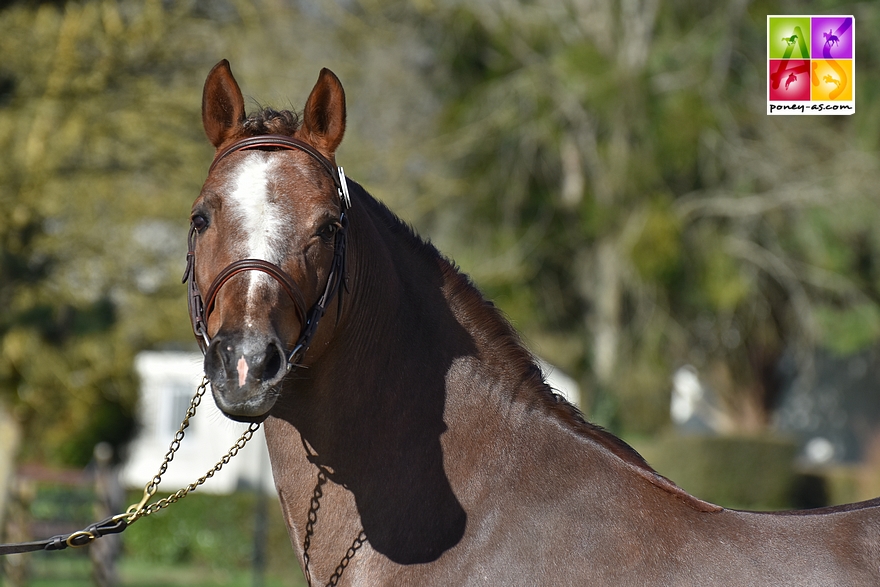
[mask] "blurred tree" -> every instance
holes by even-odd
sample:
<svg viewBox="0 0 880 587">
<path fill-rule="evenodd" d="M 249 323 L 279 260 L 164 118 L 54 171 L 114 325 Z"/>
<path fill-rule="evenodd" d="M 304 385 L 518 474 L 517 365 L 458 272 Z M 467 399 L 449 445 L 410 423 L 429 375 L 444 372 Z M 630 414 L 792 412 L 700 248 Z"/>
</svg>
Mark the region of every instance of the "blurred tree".
<svg viewBox="0 0 880 587">
<path fill-rule="evenodd" d="M 211 156 L 202 146 L 198 125 L 199 91 L 186 81 L 194 69 L 204 70 L 204 62 L 182 60 L 175 15 L 164 10 L 160 2 L 120 3 L 109 1 L 57 3 L 38 6 L 14 5 L 0 12 L 3 95 L 0 104 L 0 148 L 6 155 L 0 173 L 0 205 L 5 212 L 0 220 L 0 303 L 0 391 L 24 426 L 26 456 L 74 464 L 87 462 L 97 441 L 123 442 L 132 432 L 135 384 L 130 366 L 135 350 L 163 341 L 184 339 L 188 329 L 184 314 L 177 311 L 183 296 L 170 271 L 173 258 L 175 274 L 185 251 L 173 219 L 186 218 L 189 196 L 198 190 L 198 175 L 190 172 Z"/>
<path fill-rule="evenodd" d="M 281 108 L 303 103 L 322 65 L 335 69 L 350 90 L 349 119 L 355 129 L 343 147 L 348 171 L 380 192 L 385 185 L 413 185 L 406 172 L 421 163 L 413 145 L 427 132 L 413 132 L 437 110 L 413 64 L 425 53 L 415 28 L 402 30 L 388 22 L 369 31 L 361 17 L 334 4 L 314 6 L 293 2 L 92 0 L 81 2 L 19 2 L 0 8 L 0 148 L 6 162 L 0 173 L 0 341 L 0 396 L 24 426 L 24 457 L 71 464 L 87 462 L 98 439 L 120 444 L 132 433 L 137 384 L 131 368 L 133 355 L 143 348 L 178 346 L 195 349 L 186 311 L 185 290 L 180 284 L 189 211 L 213 154 L 200 126 L 201 86 L 208 71 L 220 58 L 229 58 L 248 97 L 251 110 L 267 99 Z M 388 87 L 398 88 L 392 96 L 383 95 Z M 399 204 L 419 208 L 418 200 Z"/>
<path fill-rule="evenodd" d="M 871 99 L 877 81 L 870 73 L 860 74 L 856 117 L 769 117 L 765 115 L 765 14 L 811 12 L 808 3 L 662 2 L 658 0 L 501 2 L 452 0 L 418 4 L 408 17 L 419 22 L 438 51 L 434 78 L 446 104 L 444 155 L 454 163 L 459 183 L 439 203 L 431 234 L 494 296 L 541 351 L 586 377 L 591 417 L 629 432 L 650 432 L 666 424 L 670 372 L 683 362 L 695 365 L 724 397 L 734 426 L 741 431 L 763 429 L 780 390 L 775 370 L 782 353 L 793 352 L 800 358 L 800 373 L 808 375 L 814 344 L 850 351 L 878 340 L 877 267 L 880 249 L 871 227 L 879 220 L 875 185 L 880 176 L 875 153 L 878 110 Z M 823 8 L 840 13 L 857 12 L 860 58 L 874 41 L 871 26 L 880 14 L 874 5 L 847 6 Z"/>
</svg>

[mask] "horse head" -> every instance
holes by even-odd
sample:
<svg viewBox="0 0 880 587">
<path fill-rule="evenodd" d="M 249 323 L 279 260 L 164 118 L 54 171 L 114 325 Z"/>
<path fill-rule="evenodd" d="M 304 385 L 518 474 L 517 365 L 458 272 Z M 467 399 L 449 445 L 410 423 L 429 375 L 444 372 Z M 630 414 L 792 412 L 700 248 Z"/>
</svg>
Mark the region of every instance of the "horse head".
<svg viewBox="0 0 880 587">
<path fill-rule="evenodd" d="M 337 293 L 342 271 L 347 193 L 344 175 L 332 162 L 345 130 L 345 99 L 341 84 L 333 73 L 324 68 L 306 103 L 302 118 L 288 112 L 262 118 L 246 117 L 242 93 L 225 59 L 211 70 L 204 87 L 202 111 L 204 130 L 217 152 L 201 192 L 192 207 L 189 261 L 185 279 L 189 279 L 192 324 L 205 354 L 205 369 L 218 407 L 233 420 L 258 421 L 266 417 L 280 394 L 281 383 L 294 363 L 307 362 L 304 353 L 312 341 L 320 317 L 335 310 L 328 302 Z"/>
</svg>

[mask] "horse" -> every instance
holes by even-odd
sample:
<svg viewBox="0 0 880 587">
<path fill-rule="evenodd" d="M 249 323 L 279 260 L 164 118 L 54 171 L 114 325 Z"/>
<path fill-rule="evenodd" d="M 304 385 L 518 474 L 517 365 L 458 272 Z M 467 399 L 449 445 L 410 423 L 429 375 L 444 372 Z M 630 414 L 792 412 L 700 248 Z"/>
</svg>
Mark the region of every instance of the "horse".
<svg viewBox="0 0 880 587">
<path fill-rule="evenodd" d="M 838 89 L 840 86 L 840 81 L 834 78 L 830 75 L 825 75 L 823 78 L 824 83 L 829 84 L 834 84 Z"/>
<path fill-rule="evenodd" d="M 204 367 L 217 406 L 232 420 L 263 423 L 276 488 L 293 549 L 309 585 L 478 585 L 875 586 L 880 584 L 880 499 L 845 506 L 786 513 L 755 513 L 726 509 L 694 497 L 654 471 L 631 446 L 586 419 L 547 385 L 538 365 L 506 318 L 451 261 L 336 166 L 335 156 L 346 127 L 345 94 L 337 76 L 323 68 L 301 114 L 267 108 L 246 115 L 241 91 L 226 60 L 213 67 L 203 87 L 202 124 L 216 155 L 192 209 L 187 270 L 192 327 L 205 354 Z"/>
<path fill-rule="evenodd" d="M 829 29 L 828 33 L 823 32 L 823 36 L 825 37 L 825 45 L 828 46 L 839 45 L 839 40 L 838 36 L 833 33 L 833 29 Z"/>
</svg>

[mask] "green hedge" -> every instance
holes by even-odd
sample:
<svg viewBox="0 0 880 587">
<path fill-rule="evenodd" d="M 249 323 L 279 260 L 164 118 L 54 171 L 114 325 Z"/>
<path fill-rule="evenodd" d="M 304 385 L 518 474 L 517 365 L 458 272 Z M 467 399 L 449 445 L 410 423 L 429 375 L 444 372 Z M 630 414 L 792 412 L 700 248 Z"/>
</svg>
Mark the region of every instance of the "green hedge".
<svg viewBox="0 0 880 587">
<path fill-rule="evenodd" d="M 229 495 L 200 494 L 196 492 L 167 508 L 139 520 L 123 533 L 124 557 L 136 561 L 164 565 L 191 564 L 217 569 L 246 569 L 252 565 L 256 524 L 257 495 L 250 492 L 240 492 Z M 270 495 L 268 502 L 266 554 L 270 574 L 280 576 L 302 575 L 290 543 L 277 498 Z M 141 496 L 140 492 L 129 495 L 131 504 L 137 502 Z"/>
<path fill-rule="evenodd" d="M 792 502 L 796 478 L 793 463 L 796 453 L 795 443 L 775 437 L 740 437 L 685 435 L 667 433 L 649 442 L 634 442 L 633 445 L 657 471 L 697 497 L 729 508 L 756 510 L 790 509 L 796 505 Z"/>
</svg>

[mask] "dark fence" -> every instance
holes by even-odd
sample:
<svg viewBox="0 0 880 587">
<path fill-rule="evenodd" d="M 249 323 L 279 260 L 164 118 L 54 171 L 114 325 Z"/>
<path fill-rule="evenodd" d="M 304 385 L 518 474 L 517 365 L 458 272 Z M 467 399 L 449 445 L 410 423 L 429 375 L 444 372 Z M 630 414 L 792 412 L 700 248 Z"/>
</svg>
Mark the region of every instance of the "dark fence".
<svg viewBox="0 0 880 587">
<path fill-rule="evenodd" d="M 51 468 L 42 465 L 30 464 L 19 467 L 10 485 L 5 523 L 2 534 L 2 542 L 24 542 L 74 532 L 96 521 L 122 511 L 125 495 L 119 483 L 117 470 L 112 464 L 112 450 L 105 444 L 95 448 L 95 458 L 90 466 L 83 470 Z M 90 564 L 74 564 L 65 568 L 65 579 L 70 579 L 70 573 L 90 575 L 93 583 L 99 587 L 114 587 L 119 584 L 116 564 L 121 552 L 120 536 L 107 536 L 83 549 L 71 549 L 62 553 L 43 553 L 10 555 L 3 558 L 2 567 L 5 583 L 13 587 L 24 587 L 30 583 L 34 575 L 40 575 L 40 562 L 47 556 L 62 556 L 72 560 L 88 559 Z"/>
</svg>

